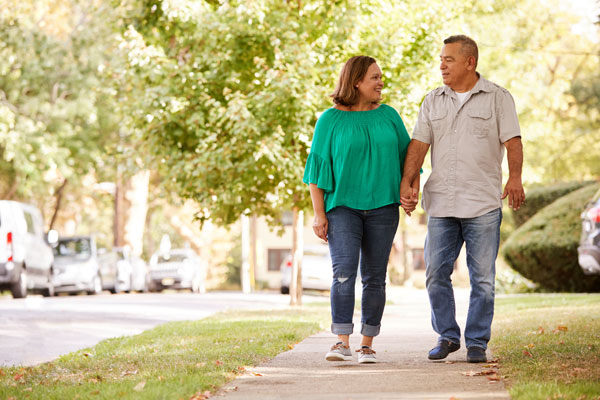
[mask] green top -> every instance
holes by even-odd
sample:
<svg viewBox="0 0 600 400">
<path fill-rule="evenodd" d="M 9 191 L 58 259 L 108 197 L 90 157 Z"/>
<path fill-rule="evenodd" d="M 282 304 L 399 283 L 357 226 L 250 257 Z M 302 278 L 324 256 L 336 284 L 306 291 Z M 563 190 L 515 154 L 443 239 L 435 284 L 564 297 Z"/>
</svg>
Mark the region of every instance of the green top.
<svg viewBox="0 0 600 400">
<path fill-rule="evenodd" d="M 366 111 L 344 111 L 333 108 L 326 110 L 319 118 L 316 125 L 310 153 L 307 160 L 303 180 L 307 184 L 313 183 L 324 190 L 325 212 L 340 205 L 359 210 L 369 210 L 400 202 L 400 183 L 407 149 L 410 139 L 402 120 L 395 109 L 382 103 L 377 109 Z"/>
</svg>

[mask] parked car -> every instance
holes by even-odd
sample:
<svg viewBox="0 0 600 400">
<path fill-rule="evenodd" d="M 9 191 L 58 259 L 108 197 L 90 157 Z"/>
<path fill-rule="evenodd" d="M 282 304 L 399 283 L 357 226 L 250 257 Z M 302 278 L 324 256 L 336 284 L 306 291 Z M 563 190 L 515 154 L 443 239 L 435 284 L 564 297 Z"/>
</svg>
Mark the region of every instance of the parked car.
<svg viewBox="0 0 600 400">
<path fill-rule="evenodd" d="M 45 297 L 54 295 L 54 288 L 52 279 L 54 259 L 51 247 L 48 242 L 48 238 L 44 232 L 44 225 L 41 213 L 37 208 L 31 205 L 14 201 L 0 200 L 0 289 L 9 289 L 14 298 L 25 298 L 29 290 L 42 293 Z"/>
<path fill-rule="evenodd" d="M 150 277 L 149 282 L 149 291 L 160 291 L 167 288 L 176 289 L 189 289 L 196 293 L 204 291 L 204 274 L 202 262 L 193 250 L 189 249 L 173 249 L 168 251 L 155 253 L 150 260 L 149 273 Z"/>
<path fill-rule="evenodd" d="M 116 248 L 111 251 L 102 248 L 98 250 L 99 254 L 100 272 L 103 289 L 114 293 L 129 292 L 131 289 L 131 281 L 132 267 L 128 260 L 124 260 L 120 251 Z"/>
<path fill-rule="evenodd" d="M 578 248 L 578 258 L 579 264 L 585 274 L 600 274 L 600 191 L 598 191 L 592 200 L 587 206 L 581 215 L 582 219 L 582 233 L 579 247 Z"/>
<path fill-rule="evenodd" d="M 100 266 L 96 244 L 93 236 L 77 236 L 73 237 L 61 238 L 54 248 L 55 265 L 54 288 L 57 293 L 61 292 L 72 293 L 84 291 L 90 294 L 98 294 L 102 292 L 102 283 L 100 271 Z"/>
<path fill-rule="evenodd" d="M 303 289 L 325 290 L 330 290 L 333 276 L 331 259 L 328 246 L 324 245 L 319 245 L 315 246 L 305 246 L 303 254 L 302 267 L 302 285 Z M 292 259 L 291 254 L 285 258 L 280 267 L 281 275 L 281 294 L 288 294 L 292 275 Z"/>
<path fill-rule="evenodd" d="M 118 276 L 119 286 L 128 291 L 148 291 L 148 267 L 145 261 L 138 257 L 132 255 L 129 247 L 118 247 L 113 249 L 117 256 L 118 270 L 119 271 Z"/>
</svg>

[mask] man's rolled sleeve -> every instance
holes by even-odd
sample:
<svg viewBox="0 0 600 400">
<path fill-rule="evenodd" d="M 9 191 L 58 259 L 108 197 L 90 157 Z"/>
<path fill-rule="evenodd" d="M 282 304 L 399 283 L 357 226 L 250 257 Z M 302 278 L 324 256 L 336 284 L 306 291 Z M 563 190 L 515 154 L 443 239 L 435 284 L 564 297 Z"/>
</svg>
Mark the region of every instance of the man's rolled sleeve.
<svg viewBox="0 0 600 400">
<path fill-rule="evenodd" d="M 497 96 L 497 119 L 499 139 L 503 143 L 515 137 L 520 137 L 521 133 L 514 101 L 510 93 L 506 90 L 499 90 Z"/>
<path fill-rule="evenodd" d="M 415 126 L 413 132 L 412 138 L 428 144 L 432 144 L 432 130 L 431 125 L 429 119 L 430 111 L 429 113 L 430 105 L 430 95 L 427 95 L 419 111 L 418 118 Z"/>
</svg>

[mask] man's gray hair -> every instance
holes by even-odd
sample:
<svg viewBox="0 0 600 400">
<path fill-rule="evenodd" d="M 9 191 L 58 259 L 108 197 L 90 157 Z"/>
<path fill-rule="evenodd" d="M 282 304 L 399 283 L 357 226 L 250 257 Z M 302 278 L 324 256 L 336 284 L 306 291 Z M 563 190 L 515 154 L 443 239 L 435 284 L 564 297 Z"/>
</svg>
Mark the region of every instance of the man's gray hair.
<svg viewBox="0 0 600 400">
<path fill-rule="evenodd" d="M 456 43 L 461 43 L 461 53 L 466 55 L 467 57 L 472 56 L 475 58 L 475 65 L 477 65 L 478 59 L 478 47 L 475 41 L 469 37 L 465 35 L 454 35 L 445 39 L 443 43 L 445 44 Z"/>
</svg>

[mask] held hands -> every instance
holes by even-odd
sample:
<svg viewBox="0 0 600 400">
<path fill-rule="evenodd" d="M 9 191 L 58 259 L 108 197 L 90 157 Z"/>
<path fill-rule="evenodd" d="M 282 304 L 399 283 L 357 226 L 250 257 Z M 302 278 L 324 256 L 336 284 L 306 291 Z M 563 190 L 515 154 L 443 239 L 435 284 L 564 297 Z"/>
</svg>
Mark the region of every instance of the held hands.
<svg viewBox="0 0 600 400">
<path fill-rule="evenodd" d="M 508 203 L 509 207 L 516 211 L 518 210 L 525 201 L 525 195 L 521 180 L 517 178 L 509 178 L 504 189 L 501 199 L 505 199 L 508 195 Z"/>
<path fill-rule="evenodd" d="M 400 194 L 401 206 L 404 210 L 407 215 L 411 217 L 411 213 L 416 209 L 418 202 L 419 189 L 411 187 L 403 181 L 400 188 Z"/>
<path fill-rule="evenodd" d="M 328 242 L 327 236 L 328 226 L 328 221 L 325 212 L 321 214 L 315 214 L 313 225 L 313 230 L 317 236 L 326 242 Z"/>
</svg>

